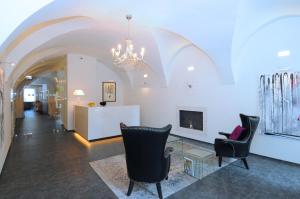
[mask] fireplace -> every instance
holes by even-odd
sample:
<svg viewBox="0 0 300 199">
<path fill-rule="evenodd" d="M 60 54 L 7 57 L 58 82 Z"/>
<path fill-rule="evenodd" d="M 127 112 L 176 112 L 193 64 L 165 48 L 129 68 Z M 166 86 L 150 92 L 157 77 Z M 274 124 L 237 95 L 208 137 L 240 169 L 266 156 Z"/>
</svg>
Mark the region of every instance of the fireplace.
<svg viewBox="0 0 300 199">
<path fill-rule="evenodd" d="M 195 139 L 199 139 L 199 136 L 207 136 L 207 108 L 205 107 L 197 107 L 181 106 L 177 106 L 176 109 L 176 131 L 174 131 L 174 134 L 177 134 L 181 136 L 190 138 Z"/>
<path fill-rule="evenodd" d="M 179 127 L 184 128 L 192 129 L 202 131 L 204 130 L 203 113 L 202 111 L 198 111 L 184 110 L 179 110 Z"/>
</svg>

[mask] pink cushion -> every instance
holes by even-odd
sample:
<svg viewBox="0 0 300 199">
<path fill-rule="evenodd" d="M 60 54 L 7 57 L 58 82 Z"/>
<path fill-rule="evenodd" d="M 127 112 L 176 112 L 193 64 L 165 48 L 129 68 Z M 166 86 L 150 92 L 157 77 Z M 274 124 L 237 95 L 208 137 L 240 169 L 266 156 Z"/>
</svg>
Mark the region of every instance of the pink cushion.
<svg viewBox="0 0 300 199">
<path fill-rule="evenodd" d="M 238 126 L 237 125 L 231 134 L 230 133 L 229 139 L 236 140 L 238 140 L 241 135 L 242 134 L 244 130 L 245 130 L 247 129 L 243 128 L 239 125 Z"/>
</svg>

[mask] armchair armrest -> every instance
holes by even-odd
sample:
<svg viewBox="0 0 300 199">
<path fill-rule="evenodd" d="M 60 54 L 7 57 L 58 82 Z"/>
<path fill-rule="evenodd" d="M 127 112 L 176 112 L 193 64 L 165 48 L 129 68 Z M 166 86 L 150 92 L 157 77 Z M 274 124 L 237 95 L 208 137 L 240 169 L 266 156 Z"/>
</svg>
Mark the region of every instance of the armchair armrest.
<svg viewBox="0 0 300 199">
<path fill-rule="evenodd" d="M 224 154 L 231 155 L 232 157 L 239 156 L 246 156 L 246 155 L 248 152 L 248 143 L 245 141 L 240 141 L 228 139 L 221 139 L 217 138 L 216 140 L 215 138 L 215 148 L 218 154 Z"/>
<path fill-rule="evenodd" d="M 230 143 L 231 143 L 236 146 L 238 146 L 246 144 L 248 142 L 241 140 L 235 140 L 227 139 L 223 139 L 223 142 Z"/>
<path fill-rule="evenodd" d="M 174 151 L 173 147 L 167 147 L 164 152 L 164 157 L 167 158 L 168 158 L 173 151 Z"/>
<path fill-rule="evenodd" d="M 219 134 L 225 136 L 227 138 L 229 138 L 230 134 L 231 133 L 219 132 Z"/>
</svg>

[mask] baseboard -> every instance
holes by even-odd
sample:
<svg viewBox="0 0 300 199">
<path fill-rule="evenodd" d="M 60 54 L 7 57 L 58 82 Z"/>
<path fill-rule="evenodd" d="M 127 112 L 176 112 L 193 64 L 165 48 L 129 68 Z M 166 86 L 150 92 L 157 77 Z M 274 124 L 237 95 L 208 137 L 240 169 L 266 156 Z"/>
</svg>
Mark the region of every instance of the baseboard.
<svg viewBox="0 0 300 199">
<path fill-rule="evenodd" d="M 2 170 L 4 167 L 6 158 L 8 154 L 12 141 L 10 138 L 7 144 L 4 144 L 3 149 L 4 149 L 2 155 L 1 153 L 0 164 L 0 176 L 2 172 Z"/>
<path fill-rule="evenodd" d="M 215 144 L 212 144 L 212 143 L 199 140 L 198 140 L 191 138 L 186 137 L 175 134 L 169 134 L 172 136 L 185 139 L 194 141 L 202 143 L 208 144 L 213 146 Z"/>
<path fill-rule="evenodd" d="M 64 124 L 61 124 L 61 125 L 64 130 L 64 131 L 74 133 L 72 132 L 77 132 L 73 129 L 69 130 L 66 128 L 65 128 Z"/>
<path fill-rule="evenodd" d="M 111 139 L 113 138 L 122 137 L 122 135 L 118 135 L 114 136 L 111 136 L 97 139 L 89 140 L 87 141 L 92 142 L 104 140 Z"/>
</svg>

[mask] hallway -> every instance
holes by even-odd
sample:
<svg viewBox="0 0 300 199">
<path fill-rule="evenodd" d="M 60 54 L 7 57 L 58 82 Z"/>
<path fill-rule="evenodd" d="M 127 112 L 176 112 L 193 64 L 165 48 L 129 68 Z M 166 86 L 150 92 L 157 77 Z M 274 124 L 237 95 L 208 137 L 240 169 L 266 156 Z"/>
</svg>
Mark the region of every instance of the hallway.
<svg viewBox="0 0 300 199">
<path fill-rule="evenodd" d="M 2 173 L 0 177 L 0 198 L 84 198 L 97 198 L 101 195 L 107 198 L 115 198 L 114 194 L 104 184 L 94 172 L 88 163 L 91 161 L 100 159 L 114 155 L 119 154 L 123 152 L 123 146 L 120 142 L 120 139 L 112 143 L 101 142 L 93 143 L 91 147 L 87 148 L 76 140 L 72 133 L 65 132 L 56 121 L 47 115 L 43 115 L 30 111 L 26 111 L 24 119 L 17 120 L 16 136 L 10 150 Z M 59 132 L 52 131 L 56 128 Z M 32 135 L 24 135 L 24 134 L 32 133 Z"/>
</svg>

